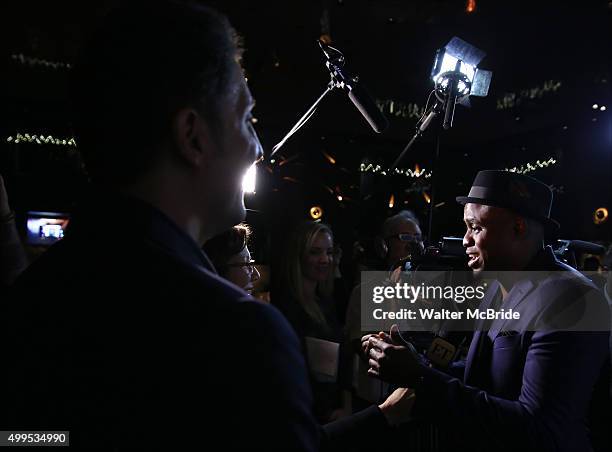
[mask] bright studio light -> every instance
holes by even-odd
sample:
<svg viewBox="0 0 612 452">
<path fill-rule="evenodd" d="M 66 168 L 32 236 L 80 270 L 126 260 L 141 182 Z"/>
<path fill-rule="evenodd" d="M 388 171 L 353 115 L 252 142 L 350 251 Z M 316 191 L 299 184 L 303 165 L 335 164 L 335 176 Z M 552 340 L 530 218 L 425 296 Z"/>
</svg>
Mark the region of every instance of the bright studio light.
<svg viewBox="0 0 612 452">
<path fill-rule="evenodd" d="M 455 71 L 456 65 L 459 60 L 455 57 L 445 52 L 442 57 L 442 61 L 440 65 L 437 69 L 437 73 L 432 76 L 433 81 L 437 83 L 439 77 L 442 73 Z M 460 72 L 465 75 L 471 84 L 473 82 L 476 68 L 462 61 L 460 64 Z"/>
<path fill-rule="evenodd" d="M 244 175 L 242 183 L 243 193 L 255 193 L 256 187 L 256 164 L 253 164 Z"/>
<path fill-rule="evenodd" d="M 453 37 L 445 46 L 437 51 L 431 75 L 437 89 L 444 92 L 444 94 L 456 95 L 459 100 L 468 96 L 474 96 L 483 97 L 487 96 L 492 74 L 492 72 L 477 68 L 486 53 L 457 37 Z M 455 87 L 448 93 L 451 82 L 456 83 Z"/>
</svg>

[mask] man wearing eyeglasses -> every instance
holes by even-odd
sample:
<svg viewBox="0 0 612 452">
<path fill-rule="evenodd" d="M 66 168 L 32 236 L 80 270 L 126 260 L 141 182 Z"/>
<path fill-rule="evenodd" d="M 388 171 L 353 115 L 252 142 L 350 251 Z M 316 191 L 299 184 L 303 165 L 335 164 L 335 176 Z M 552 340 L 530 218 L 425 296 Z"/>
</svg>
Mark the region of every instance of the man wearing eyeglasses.
<svg viewBox="0 0 612 452">
<path fill-rule="evenodd" d="M 398 263 L 404 259 L 421 255 L 424 250 L 423 238 L 418 220 L 410 211 L 404 210 L 386 219 L 383 224 L 381 230 L 382 237 L 377 238 L 376 250 L 377 254 L 384 262 L 386 269 L 393 269 Z"/>
</svg>

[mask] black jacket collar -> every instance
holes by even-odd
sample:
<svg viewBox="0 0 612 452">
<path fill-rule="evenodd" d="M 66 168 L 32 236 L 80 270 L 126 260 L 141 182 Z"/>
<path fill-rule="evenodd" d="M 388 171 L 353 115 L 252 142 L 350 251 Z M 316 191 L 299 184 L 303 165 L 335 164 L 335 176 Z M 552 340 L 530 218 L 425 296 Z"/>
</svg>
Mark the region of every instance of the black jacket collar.
<svg viewBox="0 0 612 452">
<path fill-rule="evenodd" d="M 216 272 L 212 264 L 205 254 L 195 241 L 189 236 L 166 215 L 151 205 L 139 199 L 116 192 L 104 192 L 93 190 L 77 208 L 68 228 L 67 236 L 86 234 L 93 236 L 103 236 L 104 240 L 111 240 L 117 242 L 147 241 L 180 259 L 194 266 L 202 266 L 211 271 Z"/>
</svg>

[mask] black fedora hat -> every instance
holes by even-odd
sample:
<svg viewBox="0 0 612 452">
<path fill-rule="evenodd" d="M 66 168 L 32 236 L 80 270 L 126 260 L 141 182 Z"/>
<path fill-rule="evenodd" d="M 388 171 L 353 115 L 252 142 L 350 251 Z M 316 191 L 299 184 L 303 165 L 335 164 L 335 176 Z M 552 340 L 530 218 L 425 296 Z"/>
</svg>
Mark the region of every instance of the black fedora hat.
<svg viewBox="0 0 612 452">
<path fill-rule="evenodd" d="M 559 223 L 550 218 L 553 196 L 552 190 L 544 183 L 534 178 L 513 172 L 498 170 L 484 170 L 477 174 L 468 195 L 456 198 L 457 202 L 463 205 L 470 203 L 480 204 L 510 209 L 520 214 L 541 222 L 545 227 L 547 234 L 555 233 L 559 228 Z"/>
</svg>

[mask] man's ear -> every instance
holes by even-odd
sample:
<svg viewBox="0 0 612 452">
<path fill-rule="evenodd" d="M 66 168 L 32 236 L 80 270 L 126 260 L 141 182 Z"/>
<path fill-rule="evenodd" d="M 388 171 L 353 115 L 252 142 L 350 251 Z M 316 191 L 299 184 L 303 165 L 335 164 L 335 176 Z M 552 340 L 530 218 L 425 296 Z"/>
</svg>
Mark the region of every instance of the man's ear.
<svg viewBox="0 0 612 452">
<path fill-rule="evenodd" d="M 205 120 L 199 112 L 192 108 L 183 108 L 176 113 L 173 120 L 172 129 L 173 141 L 179 157 L 189 165 L 198 167 L 208 160 L 212 151 L 213 143 L 211 131 L 208 121 Z"/>
</svg>

